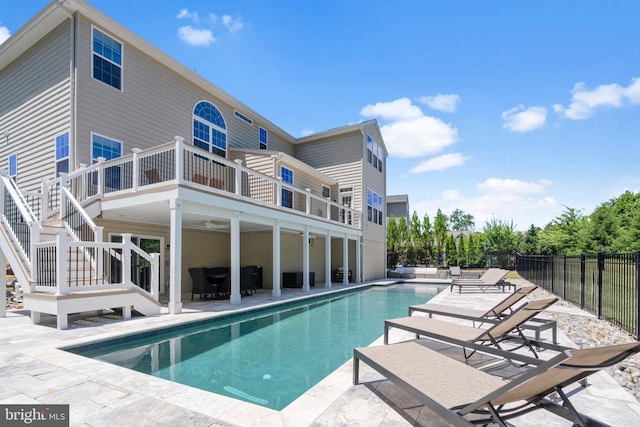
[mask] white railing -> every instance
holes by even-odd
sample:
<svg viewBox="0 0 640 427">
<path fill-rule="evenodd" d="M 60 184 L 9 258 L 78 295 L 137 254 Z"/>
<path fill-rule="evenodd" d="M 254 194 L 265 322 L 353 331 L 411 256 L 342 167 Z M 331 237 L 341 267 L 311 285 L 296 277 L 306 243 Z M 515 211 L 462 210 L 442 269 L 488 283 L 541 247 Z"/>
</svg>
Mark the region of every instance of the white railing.
<svg viewBox="0 0 640 427">
<path fill-rule="evenodd" d="M 160 253 L 148 254 L 131 242 L 131 234 L 123 234 L 123 243 L 109 242 L 84 242 L 69 241 L 65 232 L 60 232 L 55 241 L 34 243 L 37 275 L 35 279 L 34 291 L 66 296 L 69 292 L 78 291 L 113 289 L 141 289 L 147 292 L 157 301 L 159 297 L 159 265 Z M 141 283 L 136 283 L 131 274 L 134 258 L 142 259 L 147 262 L 150 270 L 150 284 L 149 289 L 144 289 Z M 96 258 L 103 261 L 97 263 L 97 268 L 93 268 L 83 256 L 77 257 L 78 253 L 86 252 L 88 250 L 96 254 Z"/>
<path fill-rule="evenodd" d="M 12 179 L 3 170 L 0 174 L 0 180 L 2 184 L 0 187 L 0 203 L 2 203 L 1 216 L 4 224 L 9 231 L 12 239 L 21 252 L 20 254 L 30 270 L 31 267 L 33 244 L 39 240 L 40 232 L 41 228 L 36 216 Z"/>
<path fill-rule="evenodd" d="M 199 185 L 211 191 L 231 195 L 252 202 L 290 209 L 295 212 L 320 218 L 359 229 L 361 222 L 361 212 L 312 194 L 309 189 L 302 189 L 283 183 L 280 179 L 263 174 L 243 165 L 241 160 L 231 161 L 194 146 L 186 144 L 177 136 L 175 141 L 145 150 L 134 149 L 131 155 L 107 161 L 101 158 L 93 165 L 81 168 L 67 175 L 69 192 L 82 204 L 97 198 L 117 193 L 134 192 L 143 187 L 161 185 L 171 183 L 182 185 Z M 43 218 L 59 209 L 61 196 L 60 179 L 43 182 L 41 193 L 43 198 L 42 202 Z"/>
</svg>

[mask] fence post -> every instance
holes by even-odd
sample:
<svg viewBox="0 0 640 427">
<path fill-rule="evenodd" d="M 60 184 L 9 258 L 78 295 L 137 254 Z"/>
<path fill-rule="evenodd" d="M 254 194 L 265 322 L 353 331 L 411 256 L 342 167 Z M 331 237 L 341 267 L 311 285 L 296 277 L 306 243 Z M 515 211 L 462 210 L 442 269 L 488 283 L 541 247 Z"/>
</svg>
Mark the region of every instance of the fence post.
<svg viewBox="0 0 640 427">
<path fill-rule="evenodd" d="M 553 255 L 551 255 L 551 260 L 550 258 L 551 264 L 551 293 L 554 294 L 555 294 L 555 256 Z"/>
<path fill-rule="evenodd" d="M 243 171 L 242 160 L 240 159 L 236 159 L 235 162 L 237 166 L 236 165 L 235 184 L 235 193 L 238 197 L 239 196 L 243 195 L 242 180 Z M 248 191 L 247 194 L 249 194 Z"/>
<path fill-rule="evenodd" d="M 580 282 L 580 299 L 581 309 L 584 309 L 585 305 L 585 295 L 586 273 L 586 256 L 583 252 L 583 254 L 581 254 L 581 259 Z"/>
<path fill-rule="evenodd" d="M 132 277 L 131 276 L 131 269 L 132 265 L 131 258 L 131 244 L 132 233 L 122 233 L 122 240 L 124 244 L 122 252 L 122 267 L 123 269 L 122 274 L 124 289 L 129 289 L 132 287 L 131 284 Z"/>
<path fill-rule="evenodd" d="M 635 251 L 635 260 L 636 276 L 635 280 L 636 292 L 636 301 L 640 302 L 640 251 Z M 636 315 L 635 335 L 637 340 L 640 340 L 640 304 L 636 304 L 636 311 L 635 315 Z"/>
<path fill-rule="evenodd" d="M 567 257 L 565 253 L 563 256 L 563 293 L 562 297 L 566 300 L 566 296 L 567 276 Z"/>
<path fill-rule="evenodd" d="M 604 263 L 605 253 L 601 251 L 602 252 L 598 252 L 598 272 L 597 287 L 598 285 L 597 296 L 598 300 L 597 305 L 597 314 L 598 318 L 602 319 L 602 306 L 603 284 L 603 277 Z"/>
<path fill-rule="evenodd" d="M 69 288 L 67 270 L 67 256 L 69 249 L 66 230 L 64 231 L 58 231 L 56 238 L 56 284 L 57 290 L 56 295 L 66 295 Z"/>
</svg>

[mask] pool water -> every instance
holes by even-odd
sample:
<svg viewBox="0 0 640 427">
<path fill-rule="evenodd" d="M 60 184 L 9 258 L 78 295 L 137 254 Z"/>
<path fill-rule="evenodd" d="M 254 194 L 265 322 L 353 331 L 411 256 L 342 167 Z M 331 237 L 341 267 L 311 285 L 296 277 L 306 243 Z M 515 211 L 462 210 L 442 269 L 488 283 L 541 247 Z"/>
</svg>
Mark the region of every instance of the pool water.
<svg viewBox="0 0 640 427">
<path fill-rule="evenodd" d="M 383 334 L 384 319 L 406 316 L 408 305 L 426 302 L 442 290 L 444 286 L 430 285 L 399 284 L 385 287 L 371 287 L 361 291 L 346 293 L 302 305 L 290 305 L 226 320 L 209 322 L 138 339 L 67 350 L 168 380 L 250 402 L 280 411 L 352 357 L 354 347 L 369 345 Z"/>
</svg>

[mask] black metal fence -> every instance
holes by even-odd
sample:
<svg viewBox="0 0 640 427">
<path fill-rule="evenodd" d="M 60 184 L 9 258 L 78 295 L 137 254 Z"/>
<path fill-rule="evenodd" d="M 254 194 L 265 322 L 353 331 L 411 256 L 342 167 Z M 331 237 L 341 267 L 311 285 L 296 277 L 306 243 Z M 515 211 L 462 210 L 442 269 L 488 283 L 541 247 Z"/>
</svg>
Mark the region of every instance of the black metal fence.
<svg viewBox="0 0 640 427">
<path fill-rule="evenodd" d="M 640 340 L 640 251 L 631 253 L 615 254 L 610 253 L 586 254 L 572 256 L 516 255 L 516 268 L 520 276 L 548 291 L 565 299 L 596 315 L 601 318 L 619 326 Z"/>
</svg>

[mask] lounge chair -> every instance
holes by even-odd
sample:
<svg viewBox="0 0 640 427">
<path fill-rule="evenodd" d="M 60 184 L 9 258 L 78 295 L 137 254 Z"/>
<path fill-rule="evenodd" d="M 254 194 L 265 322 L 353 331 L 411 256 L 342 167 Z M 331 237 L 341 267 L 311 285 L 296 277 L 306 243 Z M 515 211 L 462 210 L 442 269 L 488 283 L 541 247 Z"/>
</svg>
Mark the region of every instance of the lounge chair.
<svg viewBox="0 0 640 427">
<path fill-rule="evenodd" d="M 506 287 L 510 287 L 515 285 L 507 281 L 503 281 L 509 270 L 494 268 L 490 268 L 478 279 L 455 279 L 451 282 L 450 289 L 451 292 L 456 285 L 458 287 L 458 291 L 460 294 L 463 288 L 479 288 L 483 293 L 486 289 L 494 287 L 500 288 L 504 291 Z"/>
<path fill-rule="evenodd" d="M 538 287 L 535 285 L 522 287 L 511 294 L 487 311 L 441 304 L 429 303 L 409 306 L 408 313 L 410 317 L 415 312 L 427 313 L 429 318 L 435 315 L 463 319 L 472 321 L 475 328 L 477 321 L 480 327 L 484 323 L 496 323 L 501 319 L 507 316 L 514 311 L 514 305 L 520 301 Z M 530 321 L 522 325 L 523 329 L 532 330 L 536 333 L 536 341 L 539 341 L 541 332 L 545 330 L 551 329 L 552 333 L 552 342 L 557 343 L 557 325 L 555 319 L 545 318 L 532 318 Z"/>
<path fill-rule="evenodd" d="M 512 350 L 523 347 L 527 347 L 537 359 L 538 355 L 533 345 L 541 348 L 542 344 L 525 336 L 522 330 L 525 323 L 556 302 L 558 297 L 530 302 L 521 306 L 508 316 L 499 322 L 486 329 L 420 316 L 412 316 L 386 320 L 384 328 L 384 343 L 388 344 L 389 329 L 393 327 L 415 333 L 416 337 L 425 336 L 429 338 L 454 344 L 463 347 L 467 359 L 477 350 L 504 356 L 505 352 L 500 343 L 509 340 L 513 342 L 518 342 L 518 346 Z M 545 344 L 546 348 L 559 350 L 561 347 Z M 467 355 L 466 348 L 474 350 Z"/>
<path fill-rule="evenodd" d="M 460 266 L 451 266 L 450 269 L 450 277 L 453 279 L 462 279 L 462 274 Z"/>
<path fill-rule="evenodd" d="M 389 345 L 354 349 L 353 370 L 353 384 L 359 384 L 359 362 L 362 361 L 452 424 L 458 426 L 495 423 L 504 427 L 507 420 L 537 409 L 545 409 L 578 425 L 603 425 L 603 423 L 578 412 L 562 389 L 604 368 L 615 364 L 640 351 L 640 342 L 587 349 L 565 350 L 551 359 L 532 368 L 516 379 L 510 382 L 477 369 L 425 347 L 425 343 L 420 340 Z M 555 392 L 562 400 L 561 405 L 547 396 Z"/>
</svg>

